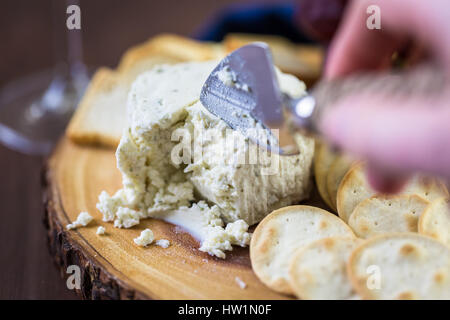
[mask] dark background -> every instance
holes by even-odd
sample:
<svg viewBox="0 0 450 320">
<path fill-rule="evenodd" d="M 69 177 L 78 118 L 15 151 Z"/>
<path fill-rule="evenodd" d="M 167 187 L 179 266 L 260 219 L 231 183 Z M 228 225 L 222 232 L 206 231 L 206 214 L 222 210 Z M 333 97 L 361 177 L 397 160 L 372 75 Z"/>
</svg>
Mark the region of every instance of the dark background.
<svg viewBox="0 0 450 320">
<path fill-rule="evenodd" d="M 40 184 L 40 173 L 44 158 L 25 156 L 0 146 L 0 299 L 76 299 L 75 294 L 67 289 L 51 259 L 47 249 L 44 229 L 42 224 L 43 212 Z M 189 36 L 197 33 L 201 25 L 223 6 L 239 1 L 211 0 L 166 0 L 162 1 L 148 0 L 80 0 L 85 63 L 90 66 L 104 65 L 114 67 L 122 54 L 128 47 L 159 33 L 168 32 Z M 51 67 L 53 63 L 52 36 L 52 13 L 50 0 L 0 0 L 0 87 L 16 78 Z M 266 0 L 257 2 L 279 2 Z"/>
</svg>

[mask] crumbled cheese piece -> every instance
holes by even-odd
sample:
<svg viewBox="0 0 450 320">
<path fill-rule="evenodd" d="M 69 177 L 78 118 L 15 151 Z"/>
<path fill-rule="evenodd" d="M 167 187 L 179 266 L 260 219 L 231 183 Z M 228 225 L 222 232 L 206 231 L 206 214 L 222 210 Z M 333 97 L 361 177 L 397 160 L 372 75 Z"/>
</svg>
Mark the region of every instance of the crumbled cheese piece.
<svg viewBox="0 0 450 320">
<path fill-rule="evenodd" d="M 232 223 L 227 224 L 225 231 L 228 235 L 230 238 L 230 242 L 235 245 L 238 245 L 242 247 L 249 245 L 251 237 L 251 233 L 248 233 L 247 231 L 249 227 L 247 223 L 243 220 L 239 220 Z"/>
<path fill-rule="evenodd" d="M 243 220 L 239 220 L 233 223 L 230 223 L 224 228 L 220 226 L 209 226 L 207 230 L 207 234 L 199 249 L 199 250 L 221 258 L 226 258 L 224 251 L 232 251 L 232 245 L 247 246 L 250 242 L 251 237 L 251 233 L 247 232 L 248 228 L 248 224 Z"/>
<path fill-rule="evenodd" d="M 227 255 L 223 252 L 227 250 L 230 251 L 232 250 L 232 246 L 229 238 L 225 231 L 222 227 L 216 226 L 217 227 L 212 227 L 208 229 L 207 237 L 201 244 L 200 251 L 207 252 L 208 254 L 216 256 L 224 259 Z"/>
<path fill-rule="evenodd" d="M 237 276 L 235 277 L 235 281 L 241 289 L 245 289 L 247 286 L 247 284 Z"/>
<path fill-rule="evenodd" d="M 135 244 L 139 246 L 143 246 L 144 247 L 149 245 L 153 242 L 154 238 L 154 236 L 152 230 L 148 229 L 146 229 L 141 232 L 140 236 L 134 239 Z"/>
<path fill-rule="evenodd" d="M 124 207 L 119 207 L 116 213 L 116 218 L 114 221 L 114 226 L 118 228 L 129 228 L 135 225 L 139 224 L 140 218 L 140 214 L 138 211 Z"/>
<path fill-rule="evenodd" d="M 121 198 L 122 192 L 119 190 L 115 195 L 111 197 L 106 191 L 102 191 L 99 196 L 99 200 L 96 206 L 99 211 L 103 214 L 103 221 L 107 222 L 109 221 L 113 221 L 115 217 L 118 207 L 120 207 L 121 206 L 123 202 Z"/>
<path fill-rule="evenodd" d="M 229 66 L 226 66 L 220 70 L 216 72 L 216 75 L 221 82 L 227 86 L 229 86 L 231 87 L 236 80 L 236 74 L 232 72 Z"/>
<path fill-rule="evenodd" d="M 96 234 L 99 235 L 104 235 L 106 231 L 106 230 L 103 226 L 99 226 L 97 229 Z"/>
<path fill-rule="evenodd" d="M 200 201 L 194 204 L 190 207 L 184 207 L 164 213 L 156 217 L 177 225 L 181 225 L 187 231 L 199 240 L 201 244 L 200 250 L 214 256 L 225 258 L 224 250 L 232 250 L 232 245 L 246 246 L 250 243 L 251 233 L 247 233 L 248 225 L 244 220 L 239 220 L 233 223 L 229 223 L 226 227 L 220 217 L 221 211 L 216 205 L 210 206 L 204 201 Z"/>
<path fill-rule="evenodd" d="M 93 217 L 87 212 L 80 212 L 80 213 L 75 221 L 70 224 L 69 224 L 65 227 L 69 230 L 74 229 L 80 227 L 84 227 L 88 225 L 93 219 Z"/>
<path fill-rule="evenodd" d="M 168 248 L 170 245 L 170 241 L 166 239 L 158 239 L 160 240 L 156 240 L 155 244 L 158 246 L 159 246 L 163 248 Z"/>
<path fill-rule="evenodd" d="M 221 82 L 227 86 L 231 87 L 233 86 L 244 91 L 249 92 L 250 88 L 247 83 L 241 83 L 238 79 L 237 74 L 231 70 L 230 66 L 226 66 L 220 70 L 216 72 L 216 75 Z"/>
<path fill-rule="evenodd" d="M 238 88 L 242 89 L 243 91 L 250 92 L 251 90 L 247 83 L 242 83 L 244 84 L 240 84 L 240 86 Z"/>
</svg>

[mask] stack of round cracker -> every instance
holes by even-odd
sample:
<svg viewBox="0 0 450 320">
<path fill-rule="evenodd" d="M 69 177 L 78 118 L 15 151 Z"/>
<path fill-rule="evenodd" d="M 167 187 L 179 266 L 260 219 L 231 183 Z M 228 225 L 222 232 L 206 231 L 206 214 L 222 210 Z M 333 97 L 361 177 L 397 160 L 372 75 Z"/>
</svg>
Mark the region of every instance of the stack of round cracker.
<svg viewBox="0 0 450 320">
<path fill-rule="evenodd" d="M 399 195 L 378 195 L 368 184 L 364 170 L 364 163 L 353 163 L 346 157 L 333 153 L 324 144 L 319 144 L 315 160 L 315 173 L 317 186 L 320 194 L 329 207 L 337 211 L 338 216 L 319 208 L 308 206 L 292 206 L 276 210 L 266 217 L 256 228 L 250 246 L 250 255 L 253 269 L 260 280 L 273 290 L 287 294 L 294 294 L 301 299 L 450 299 L 450 202 L 447 188 L 439 180 L 416 176 L 411 179 Z"/>
<path fill-rule="evenodd" d="M 253 269 L 261 281 L 274 290 L 282 293 L 291 294 L 295 293 L 295 288 L 291 285 L 290 272 L 290 266 L 292 259 L 296 254 L 297 250 L 304 248 L 318 240 L 336 236 L 355 239 L 355 235 L 348 225 L 343 222 L 340 218 L 322 209 L 309 206 L 290 206 L 276 210 L 262 220 L 253 234 L 250 246 L 250 255 Z"/>
<path fill-rule="evenodd" d="M 319 193 L 321 197 L 324 201 L 333 211 L 337 211 L 337 192 L 341 181 L 351 166 L 352 162 L 349 157 L 333 152 L 325 143 L 317 141 L 316 144 L 316 149 L 314 159 L 314 173 L 316 185 Z"/>
<path fill-rule="evenodd" d="M 340 183 L 337 194 L 337 211 L 340 217 L 345 221 L 349 221 L 351 216 L 360 204 L 367 199 L 374 197 L 386 197 L 376 193 L 369 185 L 365 173 L 365 163 L 361 163 L 354 164 L 345 175 Z M 405 202 L 404 198 L 399 198 L 402 196 L 417 196 L 430 203 L 440 198 L 448 198 L 448 191 L 444 184 L 436 179 L 426 177 L 419 175 L 415 175 L 410 180 L 400 193 L 389 197 L 394 201 Z"/>
</svg>

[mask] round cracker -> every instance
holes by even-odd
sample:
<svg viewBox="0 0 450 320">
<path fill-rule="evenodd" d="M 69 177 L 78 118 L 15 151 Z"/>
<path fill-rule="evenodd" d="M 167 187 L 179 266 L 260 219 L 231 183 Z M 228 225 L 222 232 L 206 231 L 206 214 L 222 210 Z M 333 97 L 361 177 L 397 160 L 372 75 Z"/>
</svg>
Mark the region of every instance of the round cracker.
<svg viewBox="0 0 450 320">
<path fill-rule="evenodd" d="M 291 261 L 289 269 L 290 282 L 291 286 L 298 298 L 312 300 L 332 300 L 355 299 L 357 296 L 348 277 L 346 270 L 346 264 L 351 253 L 362 240 L 354 237 L 340 237 L 331 237 L 317 240 L 305 247 L 298 249 Z"/>
<path fill-rule="evenodd" d="M 426 212 L 430 206 L 430 202 L 417 195 L 410 195 L 388 196 L 378 195 L 365 200 L 358 204 L 349 218 L 349 225 L 358 237 L 367 238 L 382 234 L 396 232 L 418 232 L 418 223 L 420 216 Z"/>
<path fill-rule="evenodd" d="M 329 195 L 330 199 L 332 205 L 334 210 L 337 211 L 337 203 L 336 205 L 337 191 L 340 183 L 352 164 L 351 160 L 345 156 L 338 156 L 333 162 L 330 166 L 326 179 L 327 194 Z"/>
<path fill-rule="evenodd" d="M 276 210 L 264 218 L 254 231 L 250 245 L 250 257 L 253 269 L 260 280 L 269 287 L 274 290 L 282 293 L 293 294 L 293 291 L 290 286 L 288 273 L 289 263 L 296 249 L 307 245 L 316 240 L 327 237 L 340 235 L 345 236 L 354 237 L 354 232 L 343 221 L 333 214 L 325 210 L 316 207 L 299 205 L 286 207 Z"/>
<path fill-rule="evenodd" d="M 317 152 L 315 153 L 314 162 L 314 172 L 317 188 L 321 197 L 327 205 L 331 208 L 333 208 L 333 204 L 327 190 L 327 183 L 326 179 L 330 166 L 333 162 L 337 155 L 323 142 L 316 142 L 316 148 Z"/>
<path fill-rule="evenodd" d="M 413 233 L 395 233 L 371 238 L 362 243 L 351 255 L 347 266 L 350 279 L 357 293 L 365 299 L 450 299 L 450 249 L 441 243 L 429 237 Z"/>
<path fill-rule="evenodd" d="M 450 200 L 447 198 L 442 198 L 436 200 L 431 204 L 430 209 L 425 212 L 419 219 L 419 233 L 429 236 L 441 242 L 450 247 Z"/>
<path fill-rule="evenodd" d="M 361 202 L 377 194 L 369 185 L 365 173 L 365 163 L 358 163 L 350 168 L 350 169 L 344 177 L 339 186 L 337 196 L 337 207 L 339 216 L 345 221 L 347 222 L 356 206 Z M 431 202 L 432 201 L 442 197 L 448 197 L 448 191 L 444 184 L 438 180 L 418 175 L 416 175 L 410 179 L 410 180 L 400 193 L 400 194 L 407 195 L 416 194 Z"/>
<path fill-rule="evenodd" d="M 374 195 L 374 191 L 370 187 L 365 176 L 364 169 L 364 163 L 359 162 L 352 166 L 344 176 L 338 188 L 337 197 L 337 206 L 338 214 L 344 221 L 348 221 L 351 213 L 358 203 Z"/>
</svg>

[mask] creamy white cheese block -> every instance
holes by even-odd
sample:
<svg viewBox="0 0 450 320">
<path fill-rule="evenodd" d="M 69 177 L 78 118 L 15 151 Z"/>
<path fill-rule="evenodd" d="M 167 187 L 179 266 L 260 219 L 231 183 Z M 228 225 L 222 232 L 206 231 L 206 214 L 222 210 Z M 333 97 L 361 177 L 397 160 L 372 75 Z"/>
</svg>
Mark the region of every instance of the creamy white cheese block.
<svg viewBox="0 0 450 320">
<path fill-rule="evenodd" d="M 246 246 L 249 242 L 248 226 L 258 222 L 274 209 L 294 203 L 307 198 L 310 182 L 310 170 L 314 149 L 314 140 L 298 135 L 296 139 L 300 150 L 300 155 L 282 157 L 260 149 L 238 132 L 233 130 L 223 121 L 210 113 L 199 101 L 202 85 L 218 62 L 212 61 L 159 66 L 139 76 L 132 86 L 127 105 L 129 126 L 124 132 L 116 153 L 117 163 L 123 179 L 123 188 L 111 196 L 104 192 L 100 194 L 97 208 L 102 212 L 104 221 L 114 221 L 114 226 L 128 228 L 139 223 L 140 219 L 151 217 L 162 219 L 183 226 L 201 242 L 200 250 L 224 259 L 226 250 L 232 250 L 232 245 Z M 305 85 L 295 77 L 277 72 L 281 90 L 296 98 L 305 93 Z M 256 149 L 257 159 L 252 158 Z"/>
</svg>

